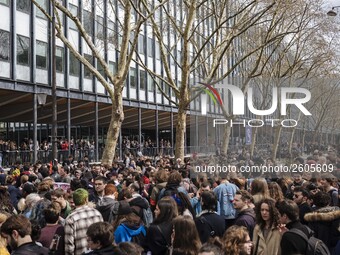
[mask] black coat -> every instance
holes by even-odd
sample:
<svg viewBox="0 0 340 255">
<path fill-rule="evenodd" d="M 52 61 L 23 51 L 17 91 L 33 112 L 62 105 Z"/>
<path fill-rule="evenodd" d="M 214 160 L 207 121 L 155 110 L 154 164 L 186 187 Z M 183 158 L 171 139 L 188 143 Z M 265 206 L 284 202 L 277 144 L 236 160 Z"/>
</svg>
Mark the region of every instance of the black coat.
<svg viewBox="0 0 340 255">
<path fill-rule="evenodd" d="M 313 212 L 306 214 L 304 218 L 307 223 L 308 221 L 308 225 L 314 232 L 314 236 L 317 238 L 322 240 L 327 246 L 331 251 L 335 247 L 337 243 L 340 239 L 340 211 L 339 207 L 331 207 L 327 207 L 321 208 Z"/>
<path fill-rule="evenodd" d="M 14 251 L 10 254 L 13 255 L 48 255 L 49 253 L 49 249 L 39 246 L 33 242 L 29 242 L 31 243 L 26 243 L 20 246 Z"/>
<path fill-rule="evenodd" d="M 287 255 L 304 254 L 306 253 L 307 246 L 307 242 L 301 237 L 298 234 L 288 231 L 283 234 L 280 245 L 281 247 L 281 254 Z M 300 230 L 308 236 L 308 231 L 306 227 L 299 221 L 295 221 L 287 224 L 286 226 L 289 230 L 295 228 Z"/>
<path fill-rule="evenodd" d="M 204 212 L 197 218 L 195 220 L 196 227 L 198 231 L 201 242 L 203 243 L 207 242 L 210 237 L 216 237 L 214 236 L 223 237 L 226 228 L 225 225 L 225 221 L 224 217 L 217 214 L 213 212 L 209 212 L 205 213 Z"/>
<path fill-rule="evenodd" d="M 147 230 L 146 241 L 145 245 L 143 245 L 146 251 L 151 251 L 153 255 L 161 255 L 166 254 L 167 251 L 171 244 L 171 237 L 173 226 L 170 222 L 163 222 L 159 224 L 151 224 Z"/>
<path fill-rule="evenodd" d="M 110 246 L 103 248 L 94 250 L 88 253 L 85 253 L 84 251 L 83 255 L 110 255 L 114 254 L 115 250 L 114 246 Z"/>
</svg>

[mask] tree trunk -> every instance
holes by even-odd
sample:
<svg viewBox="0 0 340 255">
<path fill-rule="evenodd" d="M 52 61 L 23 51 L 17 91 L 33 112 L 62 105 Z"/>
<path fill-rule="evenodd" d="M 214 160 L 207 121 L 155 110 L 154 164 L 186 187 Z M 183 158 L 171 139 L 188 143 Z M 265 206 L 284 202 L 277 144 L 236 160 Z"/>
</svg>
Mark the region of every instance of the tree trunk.
<svg viewBox="0 0 340 255">
<path fill-rule="evenodd" d="M 228 125 L 224 125 L 225 129 L 224 127 L 223 141 L 222 142 L 221 155 L 227 155 L 228 151 L 229 142 L 231 133 L 231 127 Z"/>
<path fill-rule="evenodd" d="M 177 118 L 176 133 L 176 137 L 175 156 L 177 158 L 181 158 L 183 162 L 184 158 L 184 149 L 185 141 L 184 143 L 186 128 L 186 118 L 187 114 L 185 108 L 184 110 L 180 103 L 179 105 Z"/>
<path fill-rule="evenodd" d="M 112 106 L 111 119 L 107 134 L 107 137 L 103 154 L 101 162 L 106 165 L 111 166 L 114 158 L 118 139 L 124 117 L 123 106 L 122 94 L 114 92 L 116 100 L 112 100 Z"/>
<path fill-rule="evenodd" d="M 281 133 L 282 129 L 282 126 L 279 126 L 275 128 L 275 133 L 273 146 L 272 157 L 272 161 L 274 162 L 276 161 L 276 157 L 277 153 L 280 140 Z"/>
<path fill-rule="evenodd" d="M 295 131 L 295 127 L 293 127 L 292 130 L 290 139 L 288 147 L 290 158 L 292 158 L 292 146 L 294 139 Z"/>
<path fill-rule="evenodd" d="M 250 146 L 250 154 L 251 158 L 253 157 L 254 153 L 256 140 L 258 131 L 258 127 L 256 127 L 255 126 L 254 131 L 252 135 L 252 142 Z"/>
</svg>

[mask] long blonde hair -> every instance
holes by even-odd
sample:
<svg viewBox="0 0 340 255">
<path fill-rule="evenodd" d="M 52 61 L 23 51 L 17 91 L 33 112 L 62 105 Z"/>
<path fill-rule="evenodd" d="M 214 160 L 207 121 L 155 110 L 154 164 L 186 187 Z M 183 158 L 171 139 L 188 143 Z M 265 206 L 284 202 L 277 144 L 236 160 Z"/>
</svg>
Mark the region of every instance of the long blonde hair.
<svg viewBox="0 0 340 255">
<path fill-rule="evenodd" d="M 0 226 L 6 221 L 9 216 L 10 215 L 3 214 L 5 213 L 0 213 Z M 6 247 L 4 248 L 6 248 L 7 244 L 7 242 L 5 238 L 3 238 L 0 234 L 0 248 Z"/>
</svg>

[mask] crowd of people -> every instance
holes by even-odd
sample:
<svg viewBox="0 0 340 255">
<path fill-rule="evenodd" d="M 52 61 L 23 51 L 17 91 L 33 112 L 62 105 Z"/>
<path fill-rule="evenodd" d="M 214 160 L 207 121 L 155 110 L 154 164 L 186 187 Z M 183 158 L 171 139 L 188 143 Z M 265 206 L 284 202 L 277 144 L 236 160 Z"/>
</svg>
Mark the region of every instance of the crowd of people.
<svg viewBox="0 0 340 255">
<path fill-rule="evenodd" d="M 203 172 L 194 174 L 194 164 L 208 165 L 215 161 L 210 158 L 199 158 L 195 156 L 184 160 L 165 157 L 151 158 L 141 155 L 126 154 L 123 161 L 114 161 L 111 166 L 99 164 L 90 165 L 88 160 L 75 161 L 72 155 L 60 163 L 54 162 L 50 165 L 37 162 L 33 165 L 17 163 L 7 172 L 0 168 L 0 254 L 51 254 L 82 255 L 106 254 L 197 255 L 235 255 L 266 254 L 270 255 L 317 254 L 340 254 L 340 227 L 339 188 L 340 157 L 336 149 L 329 146 L 327 151 L 314 151 L 307 158 L 297 157 L 295 163 L 308 169 L 314 165 L 327 165 L 329 171 L 299 171 L 289 175 L 264 175 L 260 173 L 217 175 L 209 175 Z M 277 164 L 270 159 L 251 158 L 248 151 L 244 150 L 238 154 L 230 154 L 222 160 L 238 169 L 243 165 Z M 331 173 L 329 165 L 333 165 Z"/>
</svg>

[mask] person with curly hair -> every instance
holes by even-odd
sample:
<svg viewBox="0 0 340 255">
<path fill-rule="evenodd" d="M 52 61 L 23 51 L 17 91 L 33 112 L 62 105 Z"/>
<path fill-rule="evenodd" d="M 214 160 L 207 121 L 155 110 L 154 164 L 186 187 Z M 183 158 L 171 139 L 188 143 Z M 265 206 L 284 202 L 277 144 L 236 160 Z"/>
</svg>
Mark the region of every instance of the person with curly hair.
<svg viewBox="0 0 340 255">
<path fill-rule="evenodd" d="M 256 225 L 254 229 L 253 236 L 253 241 L 255 246 L 253 254 L 256 255 L 277 255 L 281 254 L 280 248 L 281 234 L 279 230 L 279 214 L 275 206 L 276 201 L 270 198 L 266 198 L 259 202 L 255 209 L 256 215 Z"/>
<path fill-rule="evenodd" d="M 225 254 L 226 255 L 250 255 L 252 250 L 253 243 L 250 238 L 249 234 L 245 226 L 238 226 L 234 225 L 227 229 L 227 230 L 224 234 L 223 239 L 223 243 Z"/>
<path fill-rule="evenodd" d="M 17 212 L 15 208 L 13 206 L 10 197 L 10 195 L 6 186 L 0 186 L 0 212 L 5 213 L 12 214 L 16 214 Z"/>
<path fill-rule="evenodd" d="M 0 234 L 0 254 L 3 255 L 8 255 L 10 254 L 8 250 L 7 249 L 7 240 L 3 237 Z M 6 221 L 9 216 L 9 214 L 1 213 L 0 214 L 0 228 L 2 224 Z"/>
</svg>

